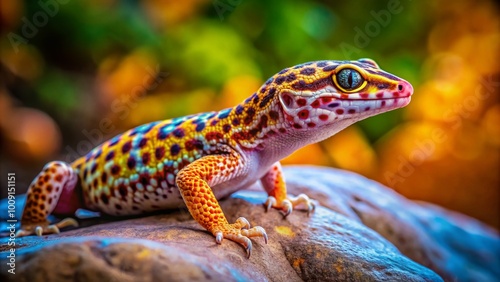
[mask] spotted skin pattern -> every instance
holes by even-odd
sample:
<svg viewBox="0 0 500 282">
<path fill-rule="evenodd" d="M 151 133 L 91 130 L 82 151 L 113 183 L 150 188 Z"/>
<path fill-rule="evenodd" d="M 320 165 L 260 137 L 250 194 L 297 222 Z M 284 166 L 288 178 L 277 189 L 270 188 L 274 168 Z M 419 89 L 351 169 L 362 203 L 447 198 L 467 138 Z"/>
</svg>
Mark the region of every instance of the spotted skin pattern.
<svg viewBox="0 0 500 282">
<path fill-rule="evenodd" d="M 249 257 L 252 247 L 249 237 L 263 237 L 267 243 L 266 231 L 260 226 L 251 228 L 247 220 L 242 217 L 230 225 L 218 204 L 218 200 L 246 187 L 256 181 L 260 180 L 269 196 L 265 204 L 268 209 L 272 207 L 282 211 L 287 217 L 296 206 L 302 206 L 309 212 L 314 209 L 314 203 L 304 194 L 291 198 L 287 195 L 285 182 L 279 161 L 301 147 L 327 138 L 359 120 L 384 112 L 406 106 L 410 101 L 413 90 L 411 84 L 380 69 L 376 63 L 368 58 L 355 61 L 319 61 L 306 63 L 282 70 L 265 82 L 263 86 L 246 100 L 232 108 L 150 123 L 129 130 L 105 142 L 71 164 L 60 162 L 49 162 L 33 181 L 28 191 L 27 203 L 23 212 L 21 229 L 17 235 L 58 233 L 60 227 L 77 224 L 69 218 L 51 226 L 46 218 L 50 214 L 72 214 L 77 208 L 84 208 L 112 215 L 128 215 L 186 206 L 195 220 L 215 236 L 217 244 L 226 238 L 239 243 L 246 249 Z"/>
</svg>

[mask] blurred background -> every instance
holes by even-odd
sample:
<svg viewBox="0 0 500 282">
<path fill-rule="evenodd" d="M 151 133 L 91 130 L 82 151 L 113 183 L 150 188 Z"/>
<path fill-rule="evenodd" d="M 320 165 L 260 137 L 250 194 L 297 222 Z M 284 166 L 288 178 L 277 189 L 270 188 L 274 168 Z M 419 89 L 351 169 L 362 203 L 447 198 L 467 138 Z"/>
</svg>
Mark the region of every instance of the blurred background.
<svg viewBox="0 0 500 282">
<path fill-rule="evenodd" d="M 320 143 L 306 147 L 284 160 L 284 164 L 309 164 L 336 167 L 356 172 L 381 182 L 409 198 L 431 202 L 472 216 L 499 229 L 500 75 L 499 56 L 500 28 L 499 5 L 492 1 L 410 1 L 406 0 L 368 1 L 328 1 L 155 0 L 129 1 L 109 0 L 46 0 L 36 1 L 2 0 L 0 6 L 0 142 L 1 196 L 6 198 L 7 172 L 15 172 L 17 193 L 24 193 L 29 184 L 46 162 L 56 159 L 71 161 L 112 136 L 142 123 L 233 106 L 254 92 L 269 77 L 284 68 L 312 60 L 373 58 L 383 69 L 409 80 L 415 88 L 414 100 L 407 108 L 383 114 L 361 122 Z"/>
</svg>

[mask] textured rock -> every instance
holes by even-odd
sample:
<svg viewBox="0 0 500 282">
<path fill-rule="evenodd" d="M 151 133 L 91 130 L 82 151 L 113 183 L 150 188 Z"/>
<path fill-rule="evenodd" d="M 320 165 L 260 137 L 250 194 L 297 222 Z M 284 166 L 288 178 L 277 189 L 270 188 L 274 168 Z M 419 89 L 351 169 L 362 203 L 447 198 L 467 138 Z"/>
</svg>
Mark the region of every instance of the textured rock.
<svg viewBox="0 0 500 282">
<path fill-rule="evenodd" d="M 471 281 L 496 281 L 500 274 L 500 240 L 498 232 L 476 220 L 464 215 L 441 208 L 431 204 L 411 201 L 403 197 L 392 190 L 376 182 L 365 178 L 357 174 L 330 168 L 310 167 L 287 167 L 286 173 L 289 192 L 293 194 L 306 193 L 311 197 L 317 199 L 321 205 L 346 216 L 350 219 L 361 223 L 375 231 L 392 243 L 405 255 L 411 259 L 433 270 L 446 280 Z"/>
<path fill-rule="evenodd" d="M 202 229 L 185 210 L 177 210 L 140 218 L 116 219 L 103 218 L 81 220 L 83 228 L 69 230 L 57 235 L 38 237 L 33 236 L 15 239 L 17 245 L 16 276 L 6 273 L 5 252 L 0 253 L 0 281 L 6 278 L 18 281 L 107 281 L 111 280 L 122 281 L 221 281 L 299 281 L 303 280 L 356 281 L 441 281 L 440 277 L 424 265 L 434 270 L 447 280 L 493 280 L 498 273 L 494 267 L 498 260 L 499 239 L 497 234 L 472 219 L 443 210 L 431 205 L 411 202 L 379 184 L 354 174 L 339 170 L 319 168 L 290 167 L 285 170 L 291 193 L 304 192 L 317 199 L 322 204 L 309 218 L 304 212 L 295 212 L 286 219 L 276 210 L 265 213 L 262 204 L 265 198 L 264 192 L 243 191 L 220 203 L 230 222 L 242 215 L 253 225 L 261 225 L 268 231 L 269 244 L 265 245 L 262 239 L 253 240 L 253 251 L 250 259 L 246 259 L 243 248 L 227 239 L 217 246 L 212 235 Z M 1 251 L 5 250 L 6 238 L 0 238 Z"/>
</svg>

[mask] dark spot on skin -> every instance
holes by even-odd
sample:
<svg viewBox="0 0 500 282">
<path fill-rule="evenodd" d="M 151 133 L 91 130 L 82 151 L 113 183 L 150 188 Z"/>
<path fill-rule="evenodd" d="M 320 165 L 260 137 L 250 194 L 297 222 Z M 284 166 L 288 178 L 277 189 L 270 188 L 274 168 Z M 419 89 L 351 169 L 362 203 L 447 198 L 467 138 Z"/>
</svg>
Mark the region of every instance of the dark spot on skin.
<svg viewBox="0 0 500 282">
<path fill-rule="evenodd" d="M 259 103 L 259 96 L 255 95 L 253 99 L 253 101 L 255 104 Z"/>
<path fill-rule="evenodd" d="M 41 200 L 44 201 L 46 200 L 46 195 L 41 195 Z"/>
<path fill-rule="evenodd" d="M 286 79 L 286 77 L 284 76 L 280 76 L 275 79 L 275 82 L 277 85 L 281 85 Z"/>
<path fill-rule="evenodd" d="M 133 136 L 137 134 L 138 133 L 137 130 L 133 129 L 135 130 L 131 130 L 129 134 L 129 136 Z"/>
<path fill-rule="evenodd" d="M 322 70 L 326 72 L 331 71 L 335 69 L 336 69 L 337 66 L 335 65 L 329 65 L 331 66 L 327 66 L 322 69 Z"/>
<path fill-rule="evenodd" d="M 323 121 L 329 120 L 328 119 L 328 115 L 322 114 L 323 115 L 319 115 L 319 119 Z"/>
<path fill-rule="evenodd" d="M 57 182 L 61 182 L 62 180 L 63 175 L 62 177 L 62 175 L 58 175 L 56 176 L 55 177 L 55 181 Z"/>
<path fill-rule="evenodd" d="M 313 68 L 305 68 L 301 70 L 300 73 L 304 75 L 312 75 L 317 71 Z"/>
<path fill-rule="evenodd" d="M 103 173 L 101 176 L 101 181 L 102 183 L 106 183 L 107 179 L 107 174 L 108 173 L 104 172 Z"/>
<path fill-rule="evenodd" d="M 131 157 L 129 157 L 127 161 L 127 166 L 130 170 L 131 169 L 135 168 L 136 162 L 135 158 Z"/>
<path fill-rule="evenodd" d="M 219 122 L 217 121 L 219 120 L 215 119 L 213 120 L 212 120 L 210 124 L 212 125 L 210 126 L 214 126 Z"/>
<path fill-rule="evenodd" d="M 49 186 L 48 184 L 46 188 L 47 192 L 51 192 L 53 188 L 52 185 L 49 184 Z"/>
<path fill-rule="evenodd" d="M 143 185 L 144 186 L 148 185 L 149 184 L 149 180 L 148 176 L 144 175 L 142 177 L 141 175 L 140 181 Z"/>
<path fill-rule="evenodd" d="M 255 136 L 259 131 L 260 130 L 253 128 L 255 129 L 251 129 L 248 133 L 252 136 Z"/>
<path fill-rule="evenodd" d="M 260 104 L 259 105 L 260 108 L 264 108 L 270 102 L 274 96 L 276 92 L 276 89 L 274 88 L 270 88 L 269 92 L 263 98 Z"/>
<path fill-rule="evenodd" d="M 114 175 L 117 175 L 120 171 L 120 167 L 117 165 L 113 165 L 111 169 L 111 173 Z"/>
<path fill-rule="evenodd" d="M 309 116 L 309 111 L 305 109 L 303 110 L 302 110 L 298 113 L 298 117 L 301 119 L 307 119 Z"/>
<path fill-rule="evenodd" d="M 105 204 L 107 204 L 105 205 L 109 204 L 109 200 L 107 195 L 105 194 L 101 194 L 100 197 L 101 201 Z"/>
<path fill-rule="evenodd" d="M 357 111 L 354 109 L 349 109 L 348 112 L 349 114 L 353 114 Z"/>
<path fill-rule="evenodd" d="M 247 115 L 252 116 L 256 115 L 255 114 L 255 109 L 253 108 L 249 108 L 247 111 Z"/>
<path fill-rule="evenodd" d="M 159 147 L 157 148 L 156 148 L 155 152 L 155 156 L 157 160 L 161 160 L 164 157 L 165 151 L 164 147 Z"/>
<path fill-rule="evenodd" d="M 223 130 L 226 134 L 227 133 L 231 130 L 231 126 L 229 124 L 225 124 L 224 126 L 223 124 Z"/>
<path fill-rule="evenodd" d="M 150 159 L 150 153 L 146 152 L 142 155 L 142 162 L 145 166 L 146 165 L 149 163 Z"/>
<path fill-rule="evenodd" d="M 39 205 L 40 209 L 43 210 L 45 209 L 45 205 L 43 203 Z"/>
<path fill-rule="evenodd" d="M 262 87 L 259 92 L 261 93 L 265 93 L 267 89 L 267 87 Z"/>
<path fill-rule="evenodd" d="M 267 85 L 271 84 L 273 80 L 272 76 L 271 78 L 270 78 L 264 83 Z"/>
<path fill-rule="evenodd" d="M 366 111 L 370 110 L 370 107 L 366 107 L 365 110 Z"/>
<path fill-rule="evenodd" d="M 389 88 L 389 84 L 383 83 L 379 83 L 378 85 L 377 83 L 377 88 L 380 89 L 385 89 Z M 402 87 L 401 84 L 400 86 Z"/>
<path fill-rule="evenodd" d="M 386 101 L 381 101 L 381 106 L 385 106 L 386 105 Z"/>
<path fill-rule="evenodd" d="M 235 113 L 238 115 L 242 114 L 244 110 L 244 107 L 242 105 L 238 105 L 236 108 Z"/>
<path fill-rule="evenodd" d="M 327 66 L 327 63 L 325 62 L 319 62 L 318 64 L 317 62 L 317 67 L 323 67 Z"/>
<path fill-rule="evenodd" d="M 45 182 L 49 181 L 50 177 L 49 175 L 45 175 L 43 179 L 44 179 Z"/>
<path fill-rule="evenodd" d="M 185 146 L 186 150 L 191 151 L 195 149 L 202 150 L 203 150 L 204 145 L 202 141 L 201 140 L 193 139 L 185 142 Z"/>
<path fill-rule="evenodd" d="M 149 200 L 150 199 L 148 195 L 146 194 L 143 195 L 144 199 Z"/>
<path fill-rule="evenodd" d="M 122 206 L 119 204 L 115 204 L 115 208 L 118 210 L 122 210 Z"/>
<path fill-rule="evenodd" d="M 97 178 L 95 178 L 92 183 L 94 188 L 95 186 L 97 189 L 98 185 L 98 181 Z"/>
<path fill-rule="evenodd" d="M 198 132 L 202 131 L 205 127 L 205 123 L 203 122 L 199 122 L 201 123 L 198 123 L 195 130 Z"/>
<path fill-rule="evenodd" d="M 307 124 L 308 127 L 312 127 L 311 128 L 316 126 L 316 124 L 311 122 Z"/>
<path fill-rule="evenodd" d="M 335 112 L 338 114 L 343 114 L 344 112 L 344 110 L 342 109 L 337 109 Z"/>
<path fill-rule="evenodd" d="M 146 144 L 148 140 L 147 138 L 142 138 L 139 142 L 138 146 L 139 148 L 143 148 Z"/>
<path fill-rule="evenodd" d="M 259 125 L 258 126 L 262 128 L 263 128 L 267 127 L 268 119 L 267 115 L 262 115 L 260 119 Z"/>
<path fill-rule="evenodd" d="M 133 210 L 137 211 L 138 210 L 140 209 L 136 206 L 133 206 L 132 209 Z"/>
<path fill-rule="evenodd" d="M 167 198 L 167 195 L 165 194 L 161 196 L 165 199 Z"/>
<path fill-rule="evenodd" d="M 287 82 L 291 82 L 295 80 L 296 80 L 296 76 L 295 73 L 289 73 L 291 74 L 287 75 L 286 80 Z"/>
<path fill-rule="evenodd" d="M 332 101 L 332 98 L 330 97 L 324 97 L 320 98 L 320 99 L 323 104 L 326 104 Z"/>
<path fill-rule="evenodd" d="M 340 103 L 336 102 L 329 104 L 328 107 L 333 108 L 340 106 Z"/>
<path fill-rule="evenodd" d="M 49 198 L 48 201 L 49 206 L 52 202 L 52 198 Z"/>
<path fill-rule="evenodd" d="M 94 163 L 92 166 L 91 170 L 91 174 L 94 174 L 96 171 L 97 167 L 97 163 Z"/>
<path fill-rule="evenodd" d="M 115 152 L 113 151 L 111 151 L 106 155 L 105 160 L 108 161 L 109 161 L 114 158 L 115 154 Z"/>
<path fill-rule="evenodd" d="M 173 131 L 173 135 L 178 138 L 181 138 L 185 136 L 184 130 L 180 128 L 178 128 Z"/>
<path fill-rule="evenodd" d="M 305 106 L 307 102 L 305 99 L 298 99 L 297 102 L 298 105 L 301 106 Z"/>
<path fill-rule="evenodd" d="M 123 185 L 120 185 L 118 189 L 119 189 L 119 192 L 122 197 L 126 197 L 128 192 L 127 189 L 127 187 L 126 186 L 122 184 Z"/>
<path fill-rule="evenodd" d="M 237 126 L 240 124 L 240 120 L 237 118 L 235 118 L 234 120 L 233 118 L 232 125 Z"/>
<path fill-rule="evenodd" d="M 40 196 L 37 194 L 35 194 L 34 197 L 37 201 L 38 200 Z"/>
<path fill-rule="evenodd" d="M 83 172 L 84 179 L 85 178 L 88 176 L 88 170 L 86 167 Z"/>
<path fill-rule="evenodd" d="M 177 144 L 173 144 L 170 149 L 170 153 L 172 156 L 176 156 L 180 151 L 180 146 Z"/>
<path fill-rule="evenodd" d="M 223 134 L 219 132 L 210 132 L 205 135 L 206 140 L 211 141 L 209 140 L 214 140 L 223 139 Z"/>
<path fill-rule="evenodd" d="M 270 118 L 274 120 L 278 120 L 279 116 L 278 112 L 276 111 L 270 111 L 269 114 Z"/>
<path fill-rule="evenodd" d="M 292 126 L 297 129 L 301 129 L 303 127 L 299 124 L 296 123 Z"/>
</svg>

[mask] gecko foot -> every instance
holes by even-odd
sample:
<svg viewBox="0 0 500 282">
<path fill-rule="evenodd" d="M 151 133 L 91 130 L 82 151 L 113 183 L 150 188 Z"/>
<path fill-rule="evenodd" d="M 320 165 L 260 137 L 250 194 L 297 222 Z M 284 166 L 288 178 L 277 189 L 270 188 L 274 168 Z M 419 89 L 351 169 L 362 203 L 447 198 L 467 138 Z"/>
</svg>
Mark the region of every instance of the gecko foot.
<svg viewBox="0 0 500 282">
<path fill-rule="evenodd" d="M 298 196 L 294 197 L 288 197 L 282 201 L 278 205 L 276 198 L 272 196 L 268 197 L 265 203 L 266 211 L 268 211 L 271 207 L 275 208 L 284 212 L 284 217 L 286 217 L 292 213 L 294 207 L 298 206 L 302 204 L 308 208 L 306 210 L 308 215 L 315 210 L 315 205 L 313 201 L 307 195 L 303 194 L 299 194 Z"/>
<path fill-rule="evenodd" d="M 49 221 L 44 222 L 30 223 L 21 223 L 21 229 L 16 232 L 16 237 L 20 237 L 27 236 L 34 234 L 41 236 L 45 234 L 59 234 L 60 230 L 58 229 L 70 226 L 78 227 L 78 223 L 75 219 L 71 218 L 66 218 L 55 224 L 49 224 Z"/>
<path fill-rule="evenodd" d="M 249 223 L 244 217 L 239 217 L 234 224 L 225 224 L 215 229 L 214 235 L 216 238 L 216 243 L 221 244 L 223 238 L 226 238 L 237 243 L 241 244 L 245 249 L 247 253 L 247 258 L 249 258 L 251 254 L 252 248 L 252 243 L 249 238 L 252 237 L 263 237 L 267 245 L 268 237 L 266 231 L 260 226 L 256 226 L 251 229 Z"/>
</svg>

